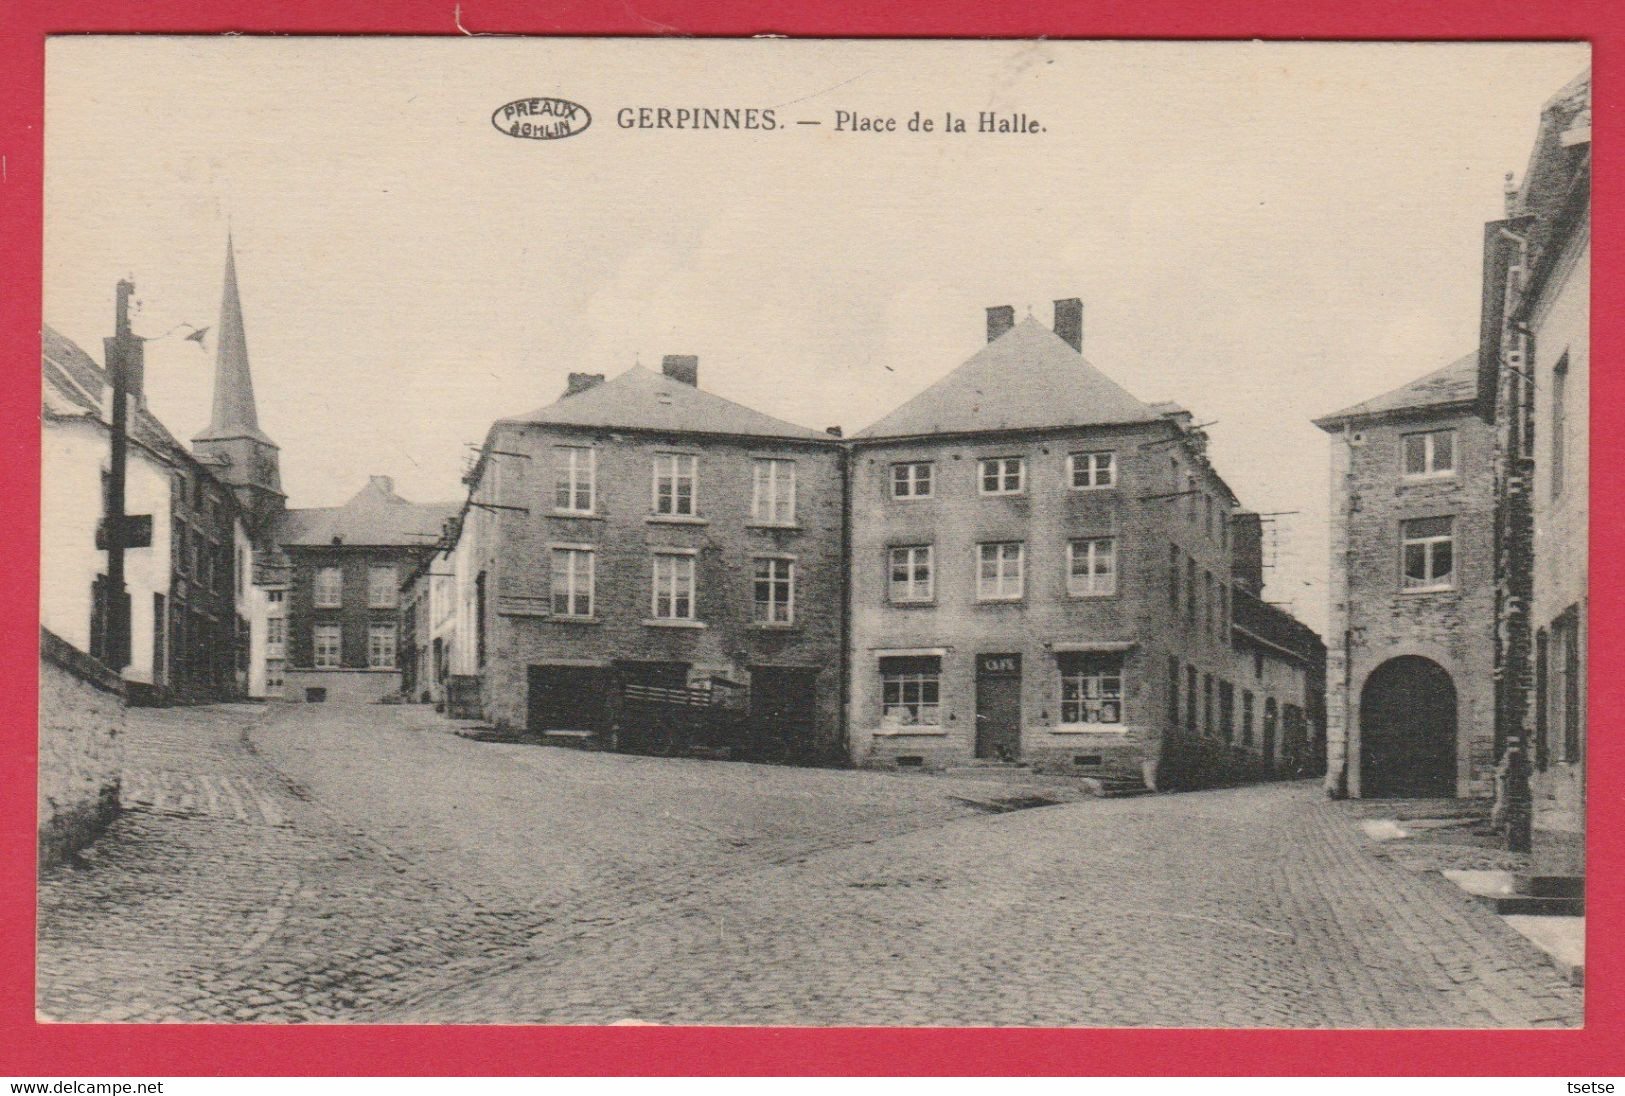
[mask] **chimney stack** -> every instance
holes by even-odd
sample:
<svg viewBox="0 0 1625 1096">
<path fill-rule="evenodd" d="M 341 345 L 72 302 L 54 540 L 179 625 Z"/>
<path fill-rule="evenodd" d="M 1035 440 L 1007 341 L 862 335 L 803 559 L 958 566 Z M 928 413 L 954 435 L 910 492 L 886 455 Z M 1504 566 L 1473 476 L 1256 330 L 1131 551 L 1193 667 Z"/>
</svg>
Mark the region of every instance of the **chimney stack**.
<svg viewBox="0 0 1625 1096">
<path fill-rule="evenodd" d="M 987 341 L 991 343 L 1011 329 L 1014 325 L 1015 319 L 1013 306 L 1006 305 L 987 308 Z"/>
<path fill-rule="evenodd" d="M 579 394 L 603 382 L 606 374 L 597 373 L 572 372 L 568 374 L 567 387 L 563 395 L 564 399 Z"/>
<path fill-rule="evenodd" d="M 698 360 L 697 355 L 665 355 L 662 362 L 662 372 L 667 378 L 697 388 Z"/>
<path fill-rule="evenodd" d="M 1054 315 L 1053 330 L 1055 334 L 1081 354 L 1083 338 L 1083 303 L 1079 297 L 1054 300 Z"/>
<path fill-rule="evenodd" d="M 843 428 L 838 425 L 826 427 L 825 433 L 830 436 L 836 438 L 843 438 Z"/>
</svg>

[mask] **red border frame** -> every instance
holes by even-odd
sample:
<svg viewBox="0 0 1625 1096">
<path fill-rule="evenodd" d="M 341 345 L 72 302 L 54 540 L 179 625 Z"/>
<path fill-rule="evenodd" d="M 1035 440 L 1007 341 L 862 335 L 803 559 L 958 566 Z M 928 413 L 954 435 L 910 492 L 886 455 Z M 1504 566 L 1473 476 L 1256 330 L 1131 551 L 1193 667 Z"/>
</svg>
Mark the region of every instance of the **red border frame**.
<svg viewBox="0 0 1625 1096">
<path fill-rule="evenodd" d="M 11 502 L 0 536 L 8 566 L 0 570 L 0 681 L 7 685 L 0 750 L 0 959 L 0 1074 L 50 1076 L 518 1074 L 661 1074 L 1545 1075 L 1625 1075 L 1619 1037 L 1625 969 L 1612 931 L 1621 908 L 1621 824 L 1607 813 L 1625 794 L 1618 740 L 1600 720 L 1590 738 L 1590 968 L 1585 1030 L 1568 1032 L 1289 1032 L 1269 1031 L 415 1027 L 38 1025 L 33 1017 L 34 802 L 37 708 L 38 403 L 42 192 L 43 41 L 46 34 L 100 32 L 390 33 L 456 35 L 453 0 L 290 0 L 272 5 L 260 0 L 0 0 L 0 68 L 13 82 L 0 104 L 1 251 L 13 276 L 0 300 L 0 382 L 15 398 L 0 400 L 0 495 Z M 1610 151 L 1621 127 L 1611 60 L 1625 36 L 1625 5 L 1597 0 L 1437 0 L 1425 6 L 1370 0 L 1266 6 L 1241 0 L 1119 0 L 1079 8 L 1060 0 L 1038 0 L 1004 9 L 985 0 L 874 5 L 866 0 L 804 0 L 791 12 L 760 15 L 738 0 L 578 1 L 552 15 L 523 0 L 463 0 L 461 26 L 471 32 L 595 35 L 716 35 L 1208 38 L 1589 39 L 1594 44 L 1596 145 Z M 1619 711 L 1625 698 L 1625 678 L 1612 678 L 1625 622 L 1616 558 L 1625 545 L 1625 520 L 1596 506 L 1625 501 L 1621 432 L 1605 430 L 1593 437 L 1592 711 Z M 1619 246 L 1620 179 L 1606 167 L 1594 174 L 1598 284 L 1625 270 Z M 1625 345 L 1625 319 L 1616 307 L 1594 312 L 1595 358 L 1619 361 Z M 1625 374 L 1595 371 L 1597 407 L 1625 397 Z"/>
</svg>

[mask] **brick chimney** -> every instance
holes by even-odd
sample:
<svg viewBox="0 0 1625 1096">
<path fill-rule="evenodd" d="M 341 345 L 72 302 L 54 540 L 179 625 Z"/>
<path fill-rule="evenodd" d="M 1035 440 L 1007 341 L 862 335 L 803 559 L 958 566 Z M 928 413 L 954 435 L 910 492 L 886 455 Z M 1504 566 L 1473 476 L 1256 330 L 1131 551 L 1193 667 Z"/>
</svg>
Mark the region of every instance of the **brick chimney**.
<svg viewBox="0 0 1625 1096">
<path fill-rule="evenodd" d="M 662 373 L 668 378 L 693 387 L 697 387 L 698 359 L 696 355 L 665 355 L 662 361 Z"/>
<path fill-rule="evenodd" d="M 1054 333 L 1081 354 L 1083 338 L 1083 303 L 1079 297 L 1054 300 L 1054 316 L 1053 329 Z"/>
<path fill-rule="evenodd" d="M 987 308 L 987 341 L 991 343 L 1014 327 L 1015 317 L 1013 306 L 1006 305 Z"/>
<path fill-rule="evenodd" d="M 568 376 L 566 389 L 562 398 L 567 398 L 588 390 L 603 382 L 606 374 L 597 373 L 571 372 Z"/>
</svg>

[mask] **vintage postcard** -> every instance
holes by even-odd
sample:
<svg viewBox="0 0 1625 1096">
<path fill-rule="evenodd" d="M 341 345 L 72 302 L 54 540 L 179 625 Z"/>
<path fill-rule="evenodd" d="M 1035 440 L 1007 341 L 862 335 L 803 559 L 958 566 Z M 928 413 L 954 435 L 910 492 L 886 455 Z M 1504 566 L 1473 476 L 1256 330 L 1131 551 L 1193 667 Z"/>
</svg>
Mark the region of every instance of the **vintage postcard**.
<svg viewBox="0 0 1625 1096">
<path fill-rule="evenodd" d="M 1591 109 L 1590 49 L 1582 43 L 1361 43 L 80 36 L 46 47 L 37 1015 L 44 1022 L 1294 1028 L 1578 1028 L 1584 983 Z"/>
</svg>

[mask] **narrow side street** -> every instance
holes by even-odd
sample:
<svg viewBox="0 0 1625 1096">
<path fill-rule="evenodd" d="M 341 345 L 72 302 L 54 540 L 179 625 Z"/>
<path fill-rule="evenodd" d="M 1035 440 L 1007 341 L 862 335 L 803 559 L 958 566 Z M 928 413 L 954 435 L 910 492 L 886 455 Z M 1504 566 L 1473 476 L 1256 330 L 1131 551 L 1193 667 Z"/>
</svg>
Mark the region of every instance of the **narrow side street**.
<svg viewBox="0 0 1625 1096">
<path fill-rule="evenodd" d="M 1001 810 L 1010 789 L 981 781 L 623 756 L 469 740 L 426 708 L 373 705 L 236 706 L 132 711 L 124 816 L 75 864 L 41 880 L 39 1012 L 51 1020 L 438 1022 L 1268 1026 L 1554 1026 L 1580 1023 L 1581 995 L 1503 922 L 1419 863 L 1384 851 L 1359 829 L 1359 814 L 1304 783 Z"/>
</svg>

